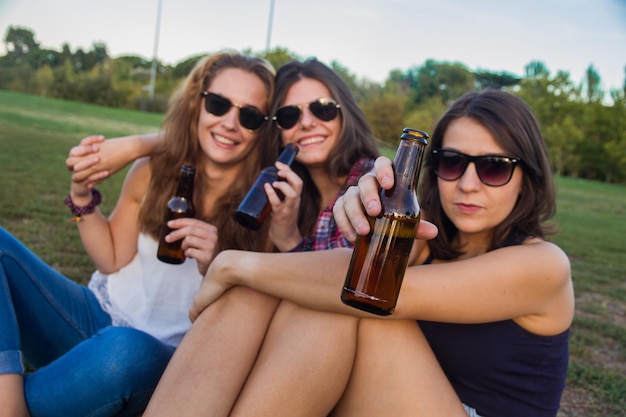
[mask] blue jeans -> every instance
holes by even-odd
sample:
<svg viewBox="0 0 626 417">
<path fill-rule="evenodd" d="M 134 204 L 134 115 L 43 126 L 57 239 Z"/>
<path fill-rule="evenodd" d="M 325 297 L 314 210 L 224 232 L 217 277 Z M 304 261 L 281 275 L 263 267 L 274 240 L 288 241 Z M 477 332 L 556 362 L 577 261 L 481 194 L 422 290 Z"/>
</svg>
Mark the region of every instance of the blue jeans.
<svg viewBox="0 0 626 417">
<path fill-rule="evenodd" d="M 87 288 L 65 277 L 46 264 L 4 229 L 0 227 L 0 374 L 24 373 L 22 358 L 36 371 L 24 375 L 25 397 L 32 417 L 76 417 L 135 416 L 143 411 L 160 377 L 173 353 L 174 348 L 139 330 L 112 326 L 110 316 L 102 309 L 93 293 Z"/>
</svg>

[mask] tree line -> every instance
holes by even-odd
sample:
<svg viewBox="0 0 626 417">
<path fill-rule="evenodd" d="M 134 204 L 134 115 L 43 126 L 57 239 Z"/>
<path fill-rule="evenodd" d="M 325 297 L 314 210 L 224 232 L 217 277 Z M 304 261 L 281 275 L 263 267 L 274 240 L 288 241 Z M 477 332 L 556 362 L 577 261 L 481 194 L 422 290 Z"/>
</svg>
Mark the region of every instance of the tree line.
<svg viewBox="0 0 626 417">
<path fill-rule="evenodd" d="M 437 120 L 451 102 L 466 92 L 488 88 L 504 89 L 524 99 L 534 111 L 539 121 L 548 146 L 550 156 L 556 174 L 615 183 L 626 183 L 626 67 L 624 87 L 606 92 L 602 90 L 600 73 L 590 64 L 584 79 L 579 85 L 571 81 L 569 73 L 560 70 L 553 74 L 541 61 L 530 61 L 521 77 L 506 72 L 472 71 L 460 62 L 444 62 L 428 59 L 421 65 L 404 70 L 392 70 L 384 82 L 378 83 L 357 77 L 337 61 L 329 63 L 350 86 L 378 138 L 395 146 L 401 127 L 409 126 L 431 131 Z M 140 56 L 110 57 L 104 43 L 94 43 L 90 50 L 72 49 L 69 44 L 63 44 L 59 50 L 41 48 L 32 29 L 10 26 L 5 35 L 6 55 L 0 57 L 0 89 L 10 90 L 112 107 L 164 112 L 169 97 L 204 53 L 188 58 L 174 65 L 155 62 L 156 73 L 154 90 L 150 91 L 153 62 Z M 284 48 L 277 47 L 270 50 L 258 52 L 246 49 L 240 52 L 265 58 L 277 68 L 291 59 L 304 58 Z"/>
</svg>

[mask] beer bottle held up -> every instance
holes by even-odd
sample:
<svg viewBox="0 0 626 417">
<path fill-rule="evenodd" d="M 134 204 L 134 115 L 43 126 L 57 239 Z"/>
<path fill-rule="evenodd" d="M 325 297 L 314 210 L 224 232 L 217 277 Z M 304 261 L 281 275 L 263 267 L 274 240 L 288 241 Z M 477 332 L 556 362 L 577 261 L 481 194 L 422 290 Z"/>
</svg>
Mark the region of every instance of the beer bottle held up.
<svg viewBox="0 0 626 417">
<path fill-rule="evenodd" d="M 427 143 L 428 133 L 405 127 L 393 163 L 395 178 L 393 188 L 389 190 L 381 190 L 380 196 L 382 207 L 381 214 L 375 218 L 368 216 L 371 230 L 368 235 L 363 236 L 359 235 L 356 242 L 341 295 L 342 302 L 350 306 L 378 315 L 385 316 L 393 313 L 407 266 L 409 254 L 412 248 L 420 218 L 420 209 L 416 192 L 424 149 Z"/>
<path fill-rule="evenodd" d="M 163 262 L 173 264 L 182 264 L 185 260 L 184 252 L 181 247 L 182 239 L 172 242 L 165 242 L 165 236 L 174 231 L 167 226 L 168 221 L 173 219 L 194 217 L 195 213 L 193 205 L 193 191 L 195 172 L 195 168 L 187 165 L 183 165 L 180 172 L 180 176 L 176 194 L 168 201 L 163 223 L 161 229 L 159 244 L 157 252 L 157 258 Z"/>
<path fill-rule="evenodd" d="M 264 183 L 271 183 L 280 179 L 277 174 L 278 170 L 274 165 L 263 169 L 255 181 L 253 185 L 238 207 L 235 213 L 236 220 L 243 226 L 251 230 L 259 230 L 271 210 L 267 195 L 264 189 Z M 295 143 L 289 143 L 276 160 L 290 166 L 299 150 Z M 278 194 L 281 200 L 285 197 L 277 190 Z"/>
</svg>

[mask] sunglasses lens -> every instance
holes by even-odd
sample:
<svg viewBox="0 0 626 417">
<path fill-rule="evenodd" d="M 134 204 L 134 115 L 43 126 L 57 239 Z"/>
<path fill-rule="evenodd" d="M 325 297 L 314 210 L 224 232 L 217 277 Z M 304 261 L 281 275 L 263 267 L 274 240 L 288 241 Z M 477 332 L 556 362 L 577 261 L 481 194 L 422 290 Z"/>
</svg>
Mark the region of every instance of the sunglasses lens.
<svg viewBox="0 0 626 417">
<path fill-rule="evenodd" d="M 476 166 L 477 172 L 480 178 L 485 184 L 493 186 L 500 186 L 508 183 L 513 174 L 514 165 L 510 159 L 505 157 L 486 157 L 476 160 Z"/>
<path fill-rule="evenodd" d="M 245 128 L 251 130 L 256 130 L 263 124 L 267 117 L 257 109 L 251 106 L 239 107 L 239 123 Z M 233 103 L 228 99 L 217 94 L 211 93 L 202 93 L 205 97 L 205 107 L 207 112 L 216 116 L 222 116 L 228 112 L 233 105 Z"/>
<path fill-rule="evenodd" d="M 327 122 L 332 120 L 338 115 L 338 110 L 337 103 L 331 100 L 325 99 L 320 99 L 310 103 L 309 106 L 310 111 L 319 119 Z"/>
<path fill-rule="evenodd" d="M 298 121 L 301 115 L 301 111 L 299 107 L 295 105 L 291 105 L 282 107 L 276 111 L 276 121 L 281 128 L 285 129 L 289 129 L 293 127 Z"/>
<path fill-rule="evenodd" d="M 470 161 L 474 162 L 476 168 L 476 172 L 481 182 L 487 185 L 496 187 L 507 184 L 511 179 L 515 166 L 519 160 L 504 156 L 492 156 L 488 155 L 480 156 L 469 156 L 462 153 L 450 150 L 432 149 L 432 153 L 434 160 L 435 173 L 440 178 L 447 181 L 453 181 L 459 179 L 465 172 Z"/>
<path fill-rule="evenodd" d="M 256 109 L 252 107 L 244 107 L 240 109 L 239 116 L 239 120 L 241 125 L 245 128 L 251 130 L 255 130 L 259 128 L 264 122 L 267 118 L 261 112 Z"/>
<path fill-rule="evenodd" d="M 462 154 L 443 150 L 435 154 L 436 158 L 436 174 L 442 179 L 450 181 L 456 180 L 462 176 L 468 164 L 468 159 Z"/>
<path fill-rule="evenodd" d="M 227 113 L 232 105 L 232 103 L 227 99 L 218 95 L 212 93 L 208 93 L 205 98 L 205 107 L 207 112 L 212 114 L 216 116 L 221 116 Z"/>
</svg>

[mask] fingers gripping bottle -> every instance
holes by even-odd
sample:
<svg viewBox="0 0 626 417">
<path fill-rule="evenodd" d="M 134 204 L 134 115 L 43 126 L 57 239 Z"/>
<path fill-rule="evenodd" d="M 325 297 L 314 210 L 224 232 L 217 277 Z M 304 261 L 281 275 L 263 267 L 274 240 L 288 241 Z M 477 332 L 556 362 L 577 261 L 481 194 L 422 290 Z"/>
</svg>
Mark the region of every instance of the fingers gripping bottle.
<svg viewBox="0 0 626 417">
<path fill-rule="evenodd" d="M 377 218 L 368 217 L 371 229 L 368 235 L 358 236 L 341 295 L 342 301 L 348 305 L 378 315 L 385 316 L 393 313 L 407 265 L 409 254 L 412 248 L 420 218 L 420 210 L 416 193 L 421 163 L 428 137 L 428 133 L 405 127 L 394 160 L 394 169 L 395 179 L 393 189 L 381 191 L 380 195 L 382 206 L 381 214 Z"/>
<path fill-rule="evenodd" d="M 259 230 L 271 210 L 267 195 L 264 189 L 264 184 L 267 183 L 271 184 L 279 179 L 277 174 L 278 170 L 274 165 L 263 169 L 249 191 L 240 204 L 235 213 L 236 220 L 243 226 L 252 230 Z M 290 166 L 293 161 L 298 151 L 297 144 L 289 143 L 276 160 Z M 283 197 L 281 192 L 277 191 L 279 197 Z"/>
<path fill-rule="evenodd" d="M 162 225 L 158 249 L 157 252 L 157 258 L 163 262 L 173 264 L 182 264 L 185 260 L 185 255 L 183 249 L 181 248 L 182 240 L 178 240 L 173 242 L 165 242 L 165 236 L 174 231 L 166 225 L 169 220 L 181 218 L 194 217 L 195 213 L 193 205 L 193 191 L 195 172 L 195 168 L 184 164 L 181 168 L 179 181 L 176 193 L 167 203 L 164 221 Z"/>
</svg>

